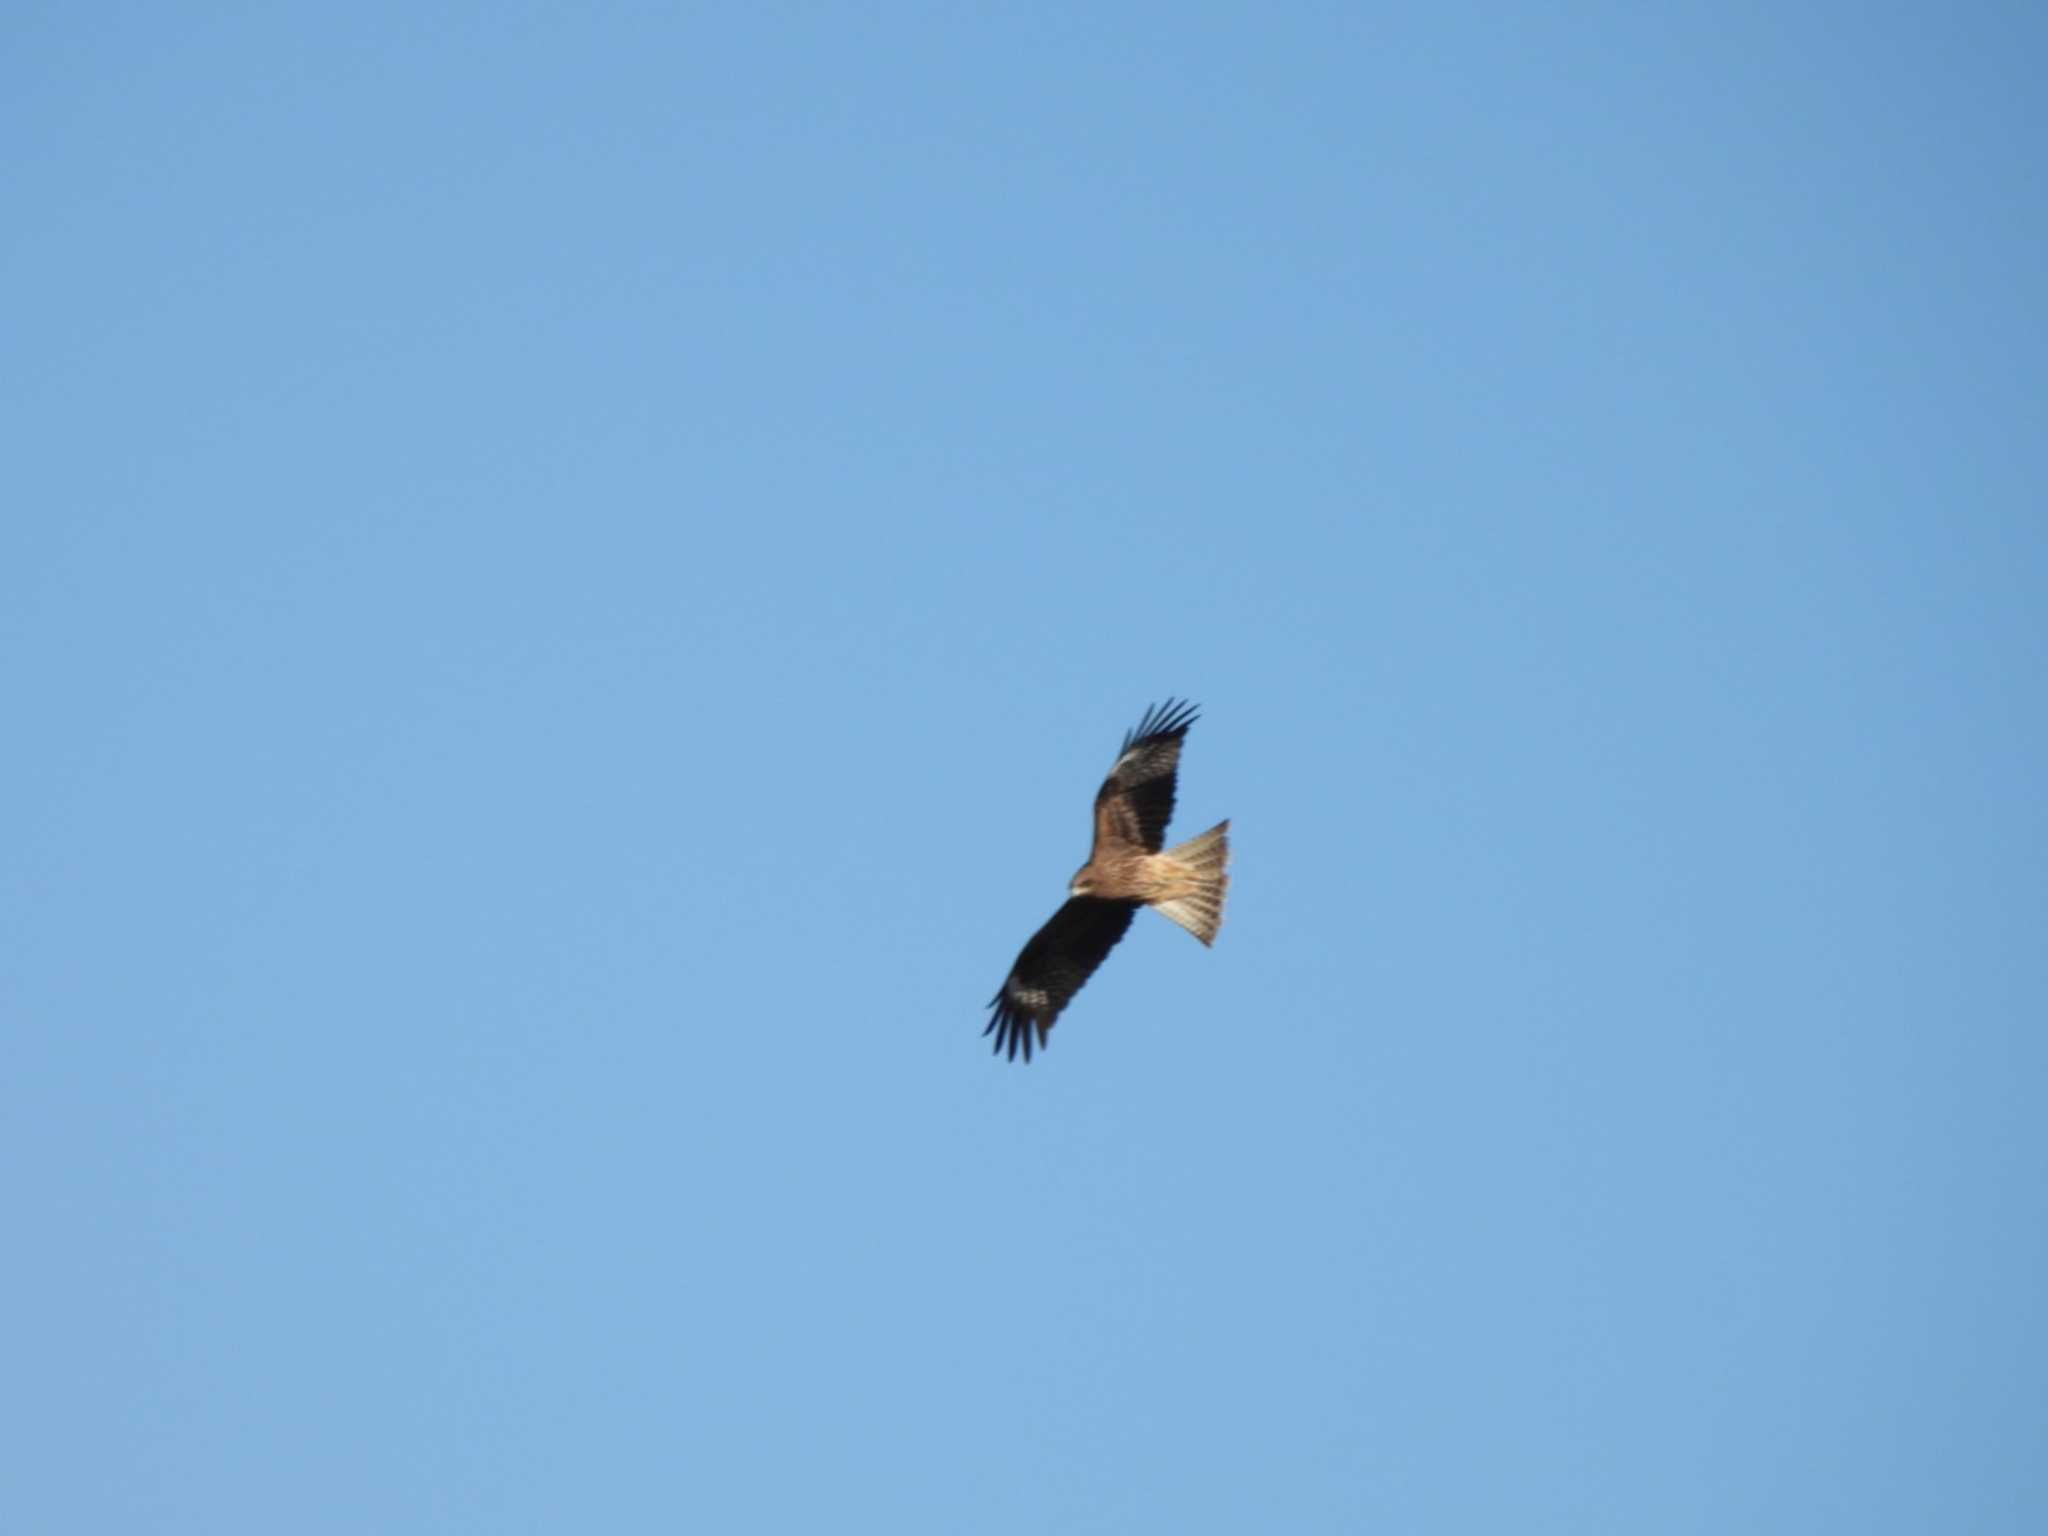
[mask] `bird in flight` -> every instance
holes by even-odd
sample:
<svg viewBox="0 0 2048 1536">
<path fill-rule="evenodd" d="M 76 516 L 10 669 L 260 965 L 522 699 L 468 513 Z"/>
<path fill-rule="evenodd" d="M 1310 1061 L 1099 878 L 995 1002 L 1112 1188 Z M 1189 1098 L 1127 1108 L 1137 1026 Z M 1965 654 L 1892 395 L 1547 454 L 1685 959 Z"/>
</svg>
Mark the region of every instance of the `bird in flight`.
<svg viewBox="0 0 2048 1536">
<path fill-rule="evenodd" d="M 1162 845 L 1175 802 L 1177 769 L 1184 739 L 1197 717 L 1195 706 L 1171 699 L 1148 710 L 1124 743 L 1094 802 L 1094 840 L 1089 859 L 1071 878 L 1068 900 L 1026 944 L 991 1004 L 994 1011 L 983 1035 L 994 1034 L 994 1052 L 1031 1059 L 1034 1029 L 1041 1049 L 1061 1012 L 1125 934 L 1141 906 L 1152 906 L 1209 946 L 1220 927 L 1228 881 L 1228 820 L 1168 850 Z"/>
</svg>

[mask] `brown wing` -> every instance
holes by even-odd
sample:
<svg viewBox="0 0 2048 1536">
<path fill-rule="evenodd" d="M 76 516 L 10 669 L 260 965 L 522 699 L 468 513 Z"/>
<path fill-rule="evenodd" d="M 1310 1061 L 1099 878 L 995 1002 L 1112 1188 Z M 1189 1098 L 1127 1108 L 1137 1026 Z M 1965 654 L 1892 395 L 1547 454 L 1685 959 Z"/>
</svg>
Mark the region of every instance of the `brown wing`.
<svg viewBox="0 0 2048 1536">
<path fill-rule="evenodd" d="M 991 1004 L 994 1011 L 984 1034 L 995 1034 L 993 1050 L 1015 1060 L 1020 1044 L 1026 1061 L 1031 1059 L 1034 1027 L 1040 1047 L 1059 1014 L 1129 929 L 1139 903 L 1077 897 L 1069 899 L 1027 943 Z"/>
<path fill-rule="evenodd" d="M 1091 862 L 1114 847 L 1134 845 L 1151 854 L 1161 850 L 1175 803 L 1177 766 L 1186 733 L 1197 717 L 1196 706 L 1171 699 L 1148 710 L 1135 730 L 1127 734 L 1115 764 L 1099 790 L 1095 803 L 1095 839 Z"/>
</svg>

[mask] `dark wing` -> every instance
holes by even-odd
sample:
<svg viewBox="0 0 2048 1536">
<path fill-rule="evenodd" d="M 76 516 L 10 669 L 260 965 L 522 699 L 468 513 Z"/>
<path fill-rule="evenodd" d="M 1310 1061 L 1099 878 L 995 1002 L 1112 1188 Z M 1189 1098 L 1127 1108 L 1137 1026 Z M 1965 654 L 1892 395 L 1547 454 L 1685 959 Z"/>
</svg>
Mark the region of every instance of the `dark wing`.
<svg viewBox="0 0 2048 1536">
<path fill-rule="evenodd" d="M 995 1034 L 994 1050 L 1014 1060 L 1021 1045 L 1026 1062 L 1031 1059 L 1034 1025 L 1040 1047 L 1057 1017 L 1128 930 L 1139 903 L 1078 897 L 1069 899 L 1027 943 L 992 1003 L 994 1013 L 983 1035 Z"/>
<path fill-rule="evenodd" d="M 1198 716 L 1194 705 L 1172 699 L 1148 710 L 1135 730 L 1128 733 L 1115 763 L 1095 800 L 1095 842 L 1091 862 L 1116 845 L 1133 845 L 1151 854 L 1161 850 L 1175 803 L 1177 767 L 1185 735 Z"/>
</svg>

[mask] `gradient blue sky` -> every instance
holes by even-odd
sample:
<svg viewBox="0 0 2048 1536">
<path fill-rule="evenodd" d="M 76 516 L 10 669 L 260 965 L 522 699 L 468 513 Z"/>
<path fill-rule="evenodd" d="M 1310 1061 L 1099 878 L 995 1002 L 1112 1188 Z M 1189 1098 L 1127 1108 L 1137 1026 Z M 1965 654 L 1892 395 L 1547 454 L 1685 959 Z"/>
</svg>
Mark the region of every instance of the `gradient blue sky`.
<svg viewBox="0 0 2048 1536">
<path fill-rule="evenodd" d="M 665 1531 L 2037 1532 L 2048 1525 L 2048 1044 L 2048 605 L 2043 12 L 2028 6 L 366 6 L 16 6 L 0 46 L 5 504 L 0 523 L 0 1192 L 8 1216 L 0 1528 L 26 1533 Z M 1169 692 L 1198 698 L 1177 831 L 1235 818 L 1234 902 L 1214 952 L 1145 915 L 1028 1070 L 986 1056 L 985 1001 L 1086 850 L 1088 796 L 1137 713 Z"/>
</svg>

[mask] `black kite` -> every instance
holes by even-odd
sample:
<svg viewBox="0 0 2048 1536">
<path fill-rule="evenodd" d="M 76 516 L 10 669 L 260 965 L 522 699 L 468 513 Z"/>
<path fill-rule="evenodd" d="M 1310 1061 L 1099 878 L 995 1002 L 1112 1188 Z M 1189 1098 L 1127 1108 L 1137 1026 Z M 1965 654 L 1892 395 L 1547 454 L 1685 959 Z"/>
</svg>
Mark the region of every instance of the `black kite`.
<svg viewBox="0 0 2048 1536">
<path fill-rule="evenodd" d="M 1031 1060 L 1034 1029 L 1041 1049 L 1057 1017 L 1127 931 L 1139 907 L 1150 905 L 1209 945 L 1220 927 L 1228 881 L 1228 820 L 1169 850 L 1162 851 L 1166 827 L 1174 808 L 1178 762 L 1186 733 L 1197 717 L 1194 705 L 1171 700 L 1150 710 L 1128 735 L 1094 802 L 1094 842 L 1088 862 L 1071 878 L 1069 899 L 1027 943 L 992 1003 L 993 1015 L 983 1034 L 994 1033 L 994 1051 Z"/>
</svg>

